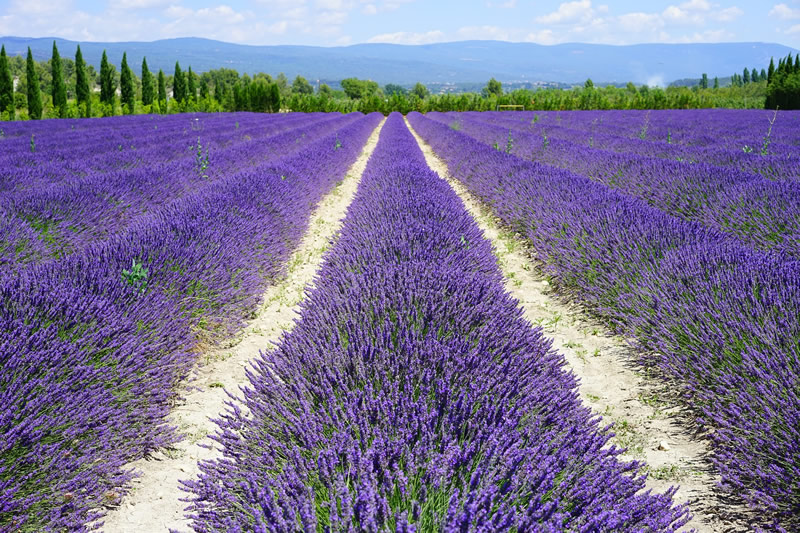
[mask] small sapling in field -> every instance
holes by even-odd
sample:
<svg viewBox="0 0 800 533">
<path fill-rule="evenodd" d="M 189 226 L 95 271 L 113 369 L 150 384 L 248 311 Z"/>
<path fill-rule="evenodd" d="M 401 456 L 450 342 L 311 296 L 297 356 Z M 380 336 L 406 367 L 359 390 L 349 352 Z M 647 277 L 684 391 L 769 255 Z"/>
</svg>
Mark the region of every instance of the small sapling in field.
<svg viewBox="0 0 800 533">
<path fill-rule="evenodd" d="M 778 108 L 776 105 L 775 111 L 771 119 L 768 119 L 769 125 L 766 135 L 763 139 L 762 146 L 760 152 L 761 155 L 764 156 L 768 155 L 768 148 L 771 141 L 770 140 L 771 132 L 774 124 L 777 117 Z"/>
<path fill-rule="evenodd" d="M 201 143 L 199 136 L 196 145 L 191 147 L 195 152 L 195 159 L 196 167 L 200 176 L 204 178 L 208 178 L 206 171 L 208 168 L 210 163 L 209 156 L 209 148 L 207 147 L 205 148 L 205 152 L 203 152 L 203 147 Z"/>
<path fill-rule="evenodd" d="M 131 268 L 122 270 L 122 278 L 127 284 L 137 289 L 141 293 L 145 293 L 147 286 L 148 270 L 143 267 L 143 263 L 138 262 L 136 259 L 133 259 Z"/>
<path fill-rule="evenodd" d="M 647 134 L 649 128 L 650 114 L 649 109 L 646 114 L 644 119 L 643 124 L 639 132 L 638 137 L 642 140 L 646 140 Z"/>
</svg>

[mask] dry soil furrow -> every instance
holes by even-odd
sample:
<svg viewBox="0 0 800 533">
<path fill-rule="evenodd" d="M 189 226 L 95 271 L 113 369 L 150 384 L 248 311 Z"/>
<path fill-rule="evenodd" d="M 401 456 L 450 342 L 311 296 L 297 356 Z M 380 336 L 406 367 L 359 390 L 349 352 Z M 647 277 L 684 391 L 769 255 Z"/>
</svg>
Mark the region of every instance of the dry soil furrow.
<svg viewBox="0 0 800 533">
<path fill-rule="evenodd" d="M 179 481 L 196 477 L 199 472 L 198 461 L 218 458 L 220 453 L 209 436 L 217 427 L 211 420 L 225 411 L 229 391 L 235 394 L 247 381 L 245 373 L 249 363 L 293 326 L 299 304 L 320 265 L 323 254 L 340 228 L 347 209 L 353 198 L 368 160 L 377 143 L 382 121 L 369 138 L 357 161 L 351 166 L 342 182 L 322 200 L 310 219 L 308 231 L 290 260 L 287 277 L 266 291 L 263 304 L 255 319 L 251 320 L 241 333 L 224 347 L 208 353 L 201 362 L 192 381 L 183 395 L 184 400 L 170 415 L 169 422 L 179 428 L 184 438 L 171 449 L 161 451 L 130 466 L 141 473 L 133 482 L 132 489 L 117 508 L 110 510 L 104 520 L 104 531 L 116 533 L 166 532 L 172 529 L 184 531 L 190 527 L 184 515 L 186 493 L 181 490 Z"/>
<path fill-rule="evenodd" d="M 616 436 L 612 439 L 613 443 L 628 450 L 623 458 L 645 462 L 648 473 L 647 488 L 660 493 L 677 484 L 680 488 L 675 496 L 675 502 L 689 501 L 694 517 L 686 529 L 694 528 L 700 532 L 724 532 L 745 530 L 735 525 L 733 517 L 744 511 L 741 507 L 724 506 L 713 488 L 719 479 L 707 459 L 710 452 L 706 441 L 696 435 L 681 419 L 681 414 L 667 396 L 665 389 L 654 380 L 643 375 L 633 362 L 635 355 L 632 347 L 624 338 L 610 334 L 602 324 L 591 318 L 584 309 L 559 297 L 539 270 L 520 237 L 507 232 L 495 217 L 470 194 L 462 184 L 450 176 L 446 165 L 408 124 L 423 152 L 428 165 L 451 185 L 492 245 L 506 279 L 506 288 L 520 303 L 528 320 L 542 327 L 546 335 L 553 340 L 553 347 L 564 355 L 571 369 L 580 380 L 579 393 L 584 403 L 604 418 L 602 424 L 613 423 Z"/>
</svg>

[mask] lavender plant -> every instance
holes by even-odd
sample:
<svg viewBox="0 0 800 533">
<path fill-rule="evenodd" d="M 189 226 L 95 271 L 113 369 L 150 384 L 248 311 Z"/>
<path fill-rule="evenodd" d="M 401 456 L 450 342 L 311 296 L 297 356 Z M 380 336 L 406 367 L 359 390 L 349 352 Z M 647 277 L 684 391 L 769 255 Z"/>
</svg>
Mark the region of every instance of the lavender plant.
<svg viewBox="0 0 800 533">
<path fill-rule="evenodd" d="M 57 261 L 43 261 L 0 274 L 0 398 L 0 531 L 80 531 L 101 517 L 105 507 L 118 505 L 133 474 L 127 464 L 177 439 L 176 431 L 164 420 L 177 395 L 177 386 L 194 365 L 198 340 L 213 341 L 233 333 L 257 304 L 263 289 L 283 271 L 286 260 L 306 229 L 308 217 L 315 203 L 340 180 L 381 117 L 356 114 L 329 125 L 323 116 L 308 116 L 310 133 L 321 127 L 304 151 L 275 154 L 271 150 L 295 143 L 296 130 L 274 145 L 268 137 L 255 144 L 259 152 L 244 151 L 243 167 L 131 221 L 119 234 L 94 242 Z M 263 116 L 236 115 L 242 123 L 262 132 L 271 131 Z M 118 124 L 115 118 L 78 124 L 87 129 Z M 335 133 L 348 141 L 343 149 L 333 152 L 329 148 Z M 146 122 L 150 132 L 150 117 L 119 117 L 123 124 Z M 83 188 L 102 190 L 103 181 L 97 177 Z M 132 290 L 126 278 L 141 287 L 146 269 L 146 291 Z M 31 174 L 9 176 L 23 186 Z M 279 177 L 287 172 L 298 179 L 282 181 Z M 27 125 L 13 135 L 25 138 Z M 186 153 L 183 141 L 172 151 Z M 113 153 L 116 143 L 108 142 L 107 149 Z M 168 126 L 170 117 L 157 119 Z"/>
<path fill-rule="evenodd" d="M 745 244 L 759 250 L 775 251 L 789 256 L 787 260 L 800 259 L 800 184 L 774 182 L 765 178 L 733 169 L 700 163 L 689 164 L 592 148 L 562 139 L 555 140 L 548 150 L 542 147 L 536 134 L 515 130 L 517 136 L 514 153 L 524 159 L 532 160 L 567 169 L 641 199 L 669 214 L 700 223 L 721 232 L 733 234 Z M 507 126 L 494 125 L 490 114 L 470 113 L 460 119 L 464 122 L 463 132 L 487 144 L 503 132 Z M 430 113 L 429 117 L 442 123 L 454 119 L 452 114 Z M 574 135 L 575 140 L 583 136 Z"/>
<path fill-rule="evenodd" d="M 644 481 L 635 464 L 618 461 L 619 450 L 606 446 L 610 435 L 578 400 L 575 378 L 563 370 L 564 360 L 522 316 L 516 302 L 505 293 L 500 272 L 490 246 L 448 185 L 429 169 L 400 115 L 390 115 L 346 219 L 341 236 L 328 255 L 304 304 L 300 320 L 273 351 L 263 354 L 249 373 L 250 385 L 244 392 L 244 409 L 235 404 L 221 419 L 216 439 L 224 450 L 224 459 L 201 463 L 201 477 L 187 482 L 195 531 L 527 531 L 538 530 L 633 531 L 677 531 L 688 519 L 687 507 L 672 505 L 672 490 L 662 496 L 641 491 Z"/>
<path fill-rule="evenodd" d="M 800 510 L 800 398 L 797 387 L 800 360 L 800 266 L 796 261 L 752 250 L 730 237 L 695 223 L 679 220 L 651 207 L 637 199 L 567 171 L 500 153 L 461 132 L 454 132 L 443 124 L 412 113 L 408 120 L 447 163 L 452 173 L 514 230 L 526 236 L 553 280 L 624 333 L 635 337 L 643 348 L 642 363 L 660 370 L 661 376 L 675 386 L 709 434 L 714 446 L 713 462 L 722 476 L 723 487 L 761 511 L 762 526 L 779 531 L 797 530 Z"/>
</svg>

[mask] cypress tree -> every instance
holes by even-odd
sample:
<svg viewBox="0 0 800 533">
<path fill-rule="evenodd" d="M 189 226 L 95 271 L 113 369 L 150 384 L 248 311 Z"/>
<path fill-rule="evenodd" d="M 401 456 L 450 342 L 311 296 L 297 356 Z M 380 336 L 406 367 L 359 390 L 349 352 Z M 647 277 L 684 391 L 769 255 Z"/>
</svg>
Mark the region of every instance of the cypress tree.
<svg viewBox="0 0 800 533">
<path fill-rule="evenodd" d="M 173 80 L 173 99 L 180 103 L 184 101 L 186 97 L 186 90 L 185 79 L 182 71 L 179 65 L 179 62 L 176 62 Z"/>
<path fill-rule="evenodd" d="M 756 82 L 760 81 L 760 80 L 757 68 L 753 68 L 751 71 L 751 82 L 755 83 Z"/>
<path fill-rule="evenodd" d="M 704 89 L 708 89 L 708 77 L 707 73 L 703 73 L 701 78 L 700 87 Z"/>
<path fill-rule="evenodd" d="M 100 99 L 103 103 L 111 106 L 113 114 L 113 108 L 115 101 L 116 82 L 115 79 L 115 70 L 108 60 L 105 50 L 104 50 L 101 62 L 100 76 L 101 78 L 101 86 Z"/>
<path fill-rule="evenodd" d="M 750 83 L 750 73 L 748 69 L 746 68 L 744 68 L 743 73 L 743 83 L 746 84 Z"/>
<path fill-rule="evenodd" d="M 718 77 L 715 76 L 714 81 L 713 89 L 718 89 L 719 87 L 719 81 Z"/>
<path fill-rule="evenodd" d="M 123 112 L 126 114 L 133 114 L 135 110 L 135 92 L 133 83 L 132 74 L 127 62 L 126 52 L 124 51 L 121 66 L 120 88 L 121 90 L 121 103 L 123 106 Z"/>
<path fill-rule="evenodd" d="M 141 73 L 142 91 L 142 104 L 147 106 L 152 105 L 154 98 L 153 78 L 146 61 L 146 58 L 143 58 Z"/>
<path fill-rule="evenodd" d="M 794 68 L 793 70 L 795 73 L 800 72 L 800 53 L 797 53 L 795 57 Z"/>
<path fill-rule="evenodd" d="M 86 72 L 86 65 L 83 59 L 79 44 L 78 45 L 75 58 L 76 80 L 76 99 L 84 118 L 91 117 L 91 102 L 89 86 L 89 81 Z"/>
<path fill-rule="evenodd" d="M 163 70 L 159 70 L 157 79 L 158 91 L 158 100 L 160 105 L 164 105 L 161 103 L 166 103 L 167 99 L 166 85 L 165 76 Z"/>
<path fill-rule="evenodd" d="M 769 84 L 772 82 L 775 71 L 775 69 L 774 58 L 771 58 L 769 66 L 767 72 L 767 83 Z"/>
<path fill-rule="evenodd" d="M 275 83 L 270 84 L 270 101 L 271 107 L 270 112 L 276 113 L 280 111 L 281 100 L 279 86 Z"/>
<path fill-rule="evenodd" d="M 214 88 L 214 97 L 220 104 L 224 101 L 226 94 L 226 88 L 225 83 L 218 79 L 215 83 Z"/>
<path fill-rule="evenodd" d="M 199 89 L 199 93 L 200 99 L 204 100 L 209 98 L 210 94 L 208 83 L 206 78 L 202 76 L 200 83 Z"/>
<path fill-rule="evenodd" d="M 10 66 L 4 46 L 0 47 L 0 114 L 9 111 L 13 112 L 14 108 L 13 87 L 13 80 L 11 75 Z"/>
<path fill-rule="evenodd" d="M 188 101 L 195 102 L 197 98 L 196 88 L 194 76 L 192 70 L 190 65 L 186 74 L 186 89 Z"/>
<path fill-rule="evenodd" d="M 36 120 L 41 119 L 42 115 L 42 105 L 39 78 L 36 72 L 36 65 L 33 59 L 30 47 L 28 47 L 26 66 L 27 96 L 27 101 L 29 117 Z"/>
<path fill-rule="evenodd" d="M 66 87 L 63 76 L 61 59 L 54 40 L 53 44 L 51 64 L 52 82 L 52 93 L 53 105 L 56 109 L 60 118 L 65 118 L 67 113 L 67 100 Z"/>
</svg>

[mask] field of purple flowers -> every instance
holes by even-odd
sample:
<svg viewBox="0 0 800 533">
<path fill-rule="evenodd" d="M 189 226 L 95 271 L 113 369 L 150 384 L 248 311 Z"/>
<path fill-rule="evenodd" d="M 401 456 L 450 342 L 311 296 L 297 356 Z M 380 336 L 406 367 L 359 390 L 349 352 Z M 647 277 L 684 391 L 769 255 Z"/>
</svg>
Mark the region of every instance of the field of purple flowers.
<svg viewBox="0 0 800 533">
<path fill-rule="evenodd" d="M 690 509 L 673 495 L 647 492 L 641 464 L 625 462 L 609 443 L 612 433 L 578 398 L 577 380 L 539 328 L 533 328 L 508 292 L 490 244 L 447 182 L 431 171 L 400 114 L 388 117 L 337 240 L 327 252 L 293 329 L 257 359 L 241 401 L 220 415 L 214 439 L 225 455 L 201 464 L 201 476 L 183 482 L 195 531 L 678 531 L 690 520 Z M 0 123 L 0 531 L 83 531 L 121 501 L 133 475 L 128 464 L 180 438 L 165 420 L 202 348 L 236 332 L 257 307 L 266 287 L 282 276 L 317 204 L 343 177 L 382 118 L 378 115 L 236 113 Z M 800 147 L 800 113 L 705 110 L 681 111 L 411 113 L 407 120 L 469 191 L 526 240 L 541 267 L 564 297 L 574 298 L 640 347 L 641 362 L 676 391 L 713 444 L 715 465 L 726 489 L 758 510 L 765 527 L 786 531 L 800 527 Z"/>
<path fill-rule="evenodd" d="M 175 431 L 163 423 L 179 382 L 185 378 L 197 355 L 196 344 L 230 333 L 254 309 L 266 285 L 283 271 L 285 261 L 303 234 L 312 208 L 342 177 L 381 118 L 378 114 L 269 116 L 242 113 L 229 115 L 150 117 L 3 124 L 0 205 L 0 411 L 0 531 L 78 530 L 97 517 L 96 510 L 120 500 L 120 488 L 131 475 L 124 465 L 175 439 Z"/>
<path fill-rule="evenodd" d="M 315 287 L 303 305 L 301 319 L 276 350 L 261 357 L 245 395 L 246 411 L 236 408 L 225 416 L 217 440 L 225 449 L 225 459 L 202 464 L 202 478 L 187 484 L 193 494 L 194 528 L 198 531 L 561 531 L 675 531 L 689 518 L 686 506 L 673 506 L 670 494 L 637 493 L 645 486 L 635 464 L 618 461 L 619 450 L 604 447 L 610 436 L 577 397 L 576 382 L 540 331 L 523 319 L 517 303 L 504 291 L 501 272 L 488 242 L 448 184 L 428 168 L 421 151 L 398 113 L 391 115 L 385 125 L 335 247 L 325 258 Z"/>
<path fill-rule="evenodd" d="M 512 229 L 528 239 L 543 268 L 562 288 L 642 346 L 642 363 L 659 369 L 686 401 L 714 443 L 714 461 L 727 488 L 763 512 L 765 523 L 797 528 L 800 511 L 800 256 L 800 113 L 705 111 L 626 112 L 410 114 L 410 123 L 446 162 L 452 173 Z"/>
</svg>

